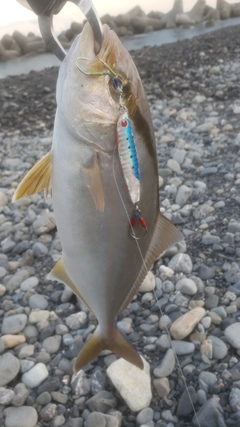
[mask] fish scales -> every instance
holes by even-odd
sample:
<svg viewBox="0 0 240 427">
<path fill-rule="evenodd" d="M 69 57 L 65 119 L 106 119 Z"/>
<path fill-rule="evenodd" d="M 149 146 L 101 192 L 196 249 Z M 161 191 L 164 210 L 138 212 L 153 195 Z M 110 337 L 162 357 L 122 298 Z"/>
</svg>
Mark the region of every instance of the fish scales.
<svg viewBox="0 0 240 427">
<path fill-rule="evenodd" d="M 54 267 L 49 275 L 50 279 L 65 283 L 84 301 L 97 318 L 99 325 L 78 356 L 75 365 L 76 372 L 94 358 L 104 349 L 109 349 L 142 369 L 144 364 L 138 353 L 115 327 L 116 317 L 130 302 L 156 258 L 168 247 L 182 239 L 181 233 L 159 212 L 157 160 L 153 129 L 148 102 L 137 70 L 130 55 L 123 46 L 117 36 L 107 25 L 103 26 L 104 35 L 102 48 L 96 57 L 94 50 L 94 40 L 92 30 L 87 22 L 80 36 L 76 38 L 60 68 L 57 84 L 57 107 L 51 151 L 31 169 L 16 190 L 13 200 L 42 191 L 51 192 L 54 212 L 59 236 L 62 246 L 62 258 Z M 133 157 L 132 166 L 139 185 L 138 206 L 147 225 L 147 234 L 141 239 L 142 228 L 140 223 L 135 224 L 134 231 L 140 238 L 137 242 L 132 236 L 130 224 L 136 212 L 136 208 L 131 192 L 127 185 L 119 152 L 117 148 L 117 126 L 123 105 L 130 122 L 131 150 Z M 104 64 L 118 76 L 120 81 L 112 80 Z M 129 152 L 127 157 L 124 149 L 123 162 L 129 162 Z M 95 76 L 87 74 L 95 71 L 102 75 Z M 121 102 L 117 88 L 121 85 Z M 83 67 L 81 58 L 85 58 Z"/>
</svg>

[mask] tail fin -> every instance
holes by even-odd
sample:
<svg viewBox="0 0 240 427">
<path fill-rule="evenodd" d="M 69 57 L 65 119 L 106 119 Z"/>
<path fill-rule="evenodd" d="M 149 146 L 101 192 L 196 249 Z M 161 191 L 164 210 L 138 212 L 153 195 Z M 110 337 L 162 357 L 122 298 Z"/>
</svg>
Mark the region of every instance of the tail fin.
<svg viewBox="0 0 240 427">
<path fill-rule="evenodd" d="M 115 327 L 110 339 L 105 339 L 107 338 L 101 336 L 100 330 L 99 326 L 98 326 L 92 337 L 89 339 L 79 354 L 75 363 L 74 371 L 77 372 L 98 355 L 102 351 L 106 349 L 110 350 L 134 365 L 141 369 L 143 369 L 144 366 L 141 358 L 137 352 L 132 346 L 122 335 Z"/>
</svg>

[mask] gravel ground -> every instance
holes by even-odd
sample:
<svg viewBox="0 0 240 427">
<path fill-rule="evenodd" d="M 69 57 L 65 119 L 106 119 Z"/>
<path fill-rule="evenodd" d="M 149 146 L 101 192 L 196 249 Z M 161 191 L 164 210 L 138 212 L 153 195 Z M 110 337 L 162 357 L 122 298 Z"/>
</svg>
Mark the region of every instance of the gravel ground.
<svg viewBox="0 0 240 427">
<path fill-rule="evenodd" d="M 61 248 L 51 207 L 51 200 L 45 200 L 42 194 L 11 204 L 11 197 L 22 176 L 50 148 L 55 108 L 56 68 L 0 81 L 0 152 L 1 166 L 0 205 L 0 319 L 2 326 L 0 345 L 0 426 L 13 427 L 58 427 L 119 427 L 149 426 L 166 427 L 182 426 L 221 427 L 240 426 L 240 270 L 239 266 L 240 248 L 239 186 L 240 182 L 240 133 L 239 129 L 240 101 L 239 90 L 240 64 L 239 27 L 232 27 L 219 32 L 165 46 L 143 49 L 132 53 L 141 75 L 150 102 L 158 152 L 161 210 L 183 231 L 185 241 L 165 253 L 164 257 L 157 262 L 130 306 L 119 316 L 118 326 L 145 358 L 145 370 L 141 372 L 106 352 L 77 375 L 73 375 L 73 362 L 87 337 L 95 329 L 96 321 L 79 300 L 60 284 L 45 281 L 46 275 L 61 256 Z M 172 342 L 166 330 L 170 330 Z M 194 405 L 194 412 L 189 397 Z"/>
</svg>

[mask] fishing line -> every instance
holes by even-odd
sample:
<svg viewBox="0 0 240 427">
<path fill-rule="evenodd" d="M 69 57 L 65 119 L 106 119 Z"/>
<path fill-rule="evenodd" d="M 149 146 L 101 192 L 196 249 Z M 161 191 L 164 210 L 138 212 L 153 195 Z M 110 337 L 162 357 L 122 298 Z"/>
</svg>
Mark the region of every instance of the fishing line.
<svg viewBox="0 0 240 427">
<path fill-rule="evenodd" d="M 135 241 L 142 261 L 147 275 L 148 271 L 143 255 L 142 254 L 142 253 L 137 237 L 131 224 L 131 220 L 129 215 L 125 204 L 117 182 L 115 171 L 114 163 L 117 146 L 117 143 L 114 148 L 113 154 L 112 169 L 113 173 L 114 181 L 116 185 L 119 196 L 125 212 L 130 226 L 131 228 L 131 233 L 134 237 L 134 241 Z M 196 410 L 195 409 L 194 404 L 189 391 L 188 388 L 179 360 L 175 350 L 172 348 L 176 362 L 177 362 L 178 367 L 188 395 L 198 426 L 199 427 L 201 427 Z M 159 308 L 161 316 L 163 316 L 163 312 L 159 303 L 159 302 L 155 289 L 154 290 L 154 296 Z M 172 342 L 170 332 L 167 325 L 166 327 L 166 331 L 171 344 Z M 171 346 L 172 347 L 172 343 Z"/>
</svg>

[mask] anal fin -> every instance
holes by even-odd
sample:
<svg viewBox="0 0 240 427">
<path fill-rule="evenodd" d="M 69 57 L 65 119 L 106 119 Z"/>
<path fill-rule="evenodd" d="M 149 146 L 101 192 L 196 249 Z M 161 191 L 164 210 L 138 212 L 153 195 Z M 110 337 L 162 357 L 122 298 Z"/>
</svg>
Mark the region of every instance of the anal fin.
<svg viewBox="0 0 240 427">
<path fill-rule="evenodd" d="M 86 178 L 86 182 L 92 197 L 95 204 L 96 209 L 103 213 L 105 205 L 104 194 L 103 185 L 101 173 L 99 165 L 99 162 L 97 153 L 95 153 L 88 164 L 84 166 L 83 170 Z"/>
<path fill-rule="evenodd" d="M 69 286 L 72 290 L 84 303 L 93 314 L 95 314 L 93 312 L 85 300 L 82 296 L 80 292 L 75 285 L 69 276 L 65 265 L 63 259 L 60 259 L 51 271 L 47 276 L 47 279 L 55 281 L 58 281 L 65 284 Z"/>
<path fill-rule="evenodd" d="M 18 186 L 13 196 L 13 202 L 18 200 L 24 197 L 32 195 L 37 193 L 43 190 L 48 194 L 51 187 L 52 169 L 52 155 L 50 151 L 36 164 L 32 168 L 26 175 Z"/>
<path fill-rule="evenodd" d="M 142 282 L 143 281 L 152 265 L 156 260 L 166 249 L 184 239 L 181 232 L 173 225 L 173 223 L 160 212 L 158 218 L 154 233 L 149 247 L 146 254 L 144 262 L 134 283 L 134 284 L 119 310 L 118 314 L 120 313 L 127 307 L 138 290 Z"/>
</svg>

